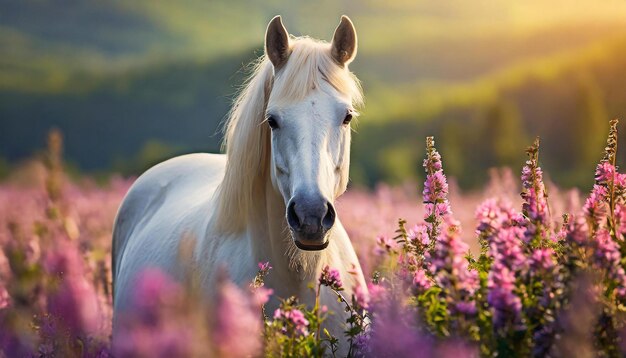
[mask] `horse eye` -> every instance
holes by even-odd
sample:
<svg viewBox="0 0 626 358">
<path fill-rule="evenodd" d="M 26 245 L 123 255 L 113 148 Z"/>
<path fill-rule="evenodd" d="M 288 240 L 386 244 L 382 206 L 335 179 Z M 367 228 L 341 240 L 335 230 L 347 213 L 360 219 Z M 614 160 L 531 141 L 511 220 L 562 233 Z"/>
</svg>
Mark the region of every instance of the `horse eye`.
<svg viewBox="0 0 626 358">
<path fill-rule="evenodd" d="M 268 123 L 271 129 L 276 129 L 278 128 L 278 124 L 276 120 L 273 116 L 269 116 L 267 119 L 267 123 Z"/>
<path fill-rule="evenodd" d="M 350 123 L 353 117 L 353 116 L 352 112 L 348 112 L 345 117 L 343 121 L 343 124 L 346 125 Z"/>
</svg>

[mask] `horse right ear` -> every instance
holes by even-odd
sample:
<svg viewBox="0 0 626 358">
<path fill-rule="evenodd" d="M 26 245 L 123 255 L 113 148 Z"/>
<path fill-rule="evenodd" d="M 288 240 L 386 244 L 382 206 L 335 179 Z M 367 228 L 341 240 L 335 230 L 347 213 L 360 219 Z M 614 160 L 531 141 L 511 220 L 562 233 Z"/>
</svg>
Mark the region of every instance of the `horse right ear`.
<svg viewBox="0 0 626 358">
<path fill-rule="evenodd" d="M 286 63 L 290 53 L 289 38 L 288 32 L 282 23 L 281 16 L 279 15 L 273 18 L 268 25 L 266 32 L 265 43 L 265 51 L 267 56 L 273 64 L 275 68 L 279 68 Z"/>
</svg>

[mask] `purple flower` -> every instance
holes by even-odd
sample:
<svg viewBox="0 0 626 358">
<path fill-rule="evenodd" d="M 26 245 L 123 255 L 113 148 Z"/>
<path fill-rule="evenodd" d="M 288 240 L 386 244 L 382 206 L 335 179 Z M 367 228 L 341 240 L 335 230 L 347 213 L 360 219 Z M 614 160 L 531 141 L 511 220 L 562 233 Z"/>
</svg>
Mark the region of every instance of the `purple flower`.
<svg viewBox="0 0 626 358">
<path fill-rule="evenodd" d="M 538 160 L 539 140 L 537 139 L 531 147 L 527 151 L 529 157 L 522 171 L 521 179 L 522 178 L 523 189 L 521 196 L 523 200 L 522 211 L 527 220 L 522 221 L 523 225 L 526 229 L 525 235 L 527 242 L 538 240 L 540 241 L 545 239 L 543 233 L 551 229 L 547 199 L 547 195 L 543 178 L 543 174 L 541 169 L 538 164 Z"/>
<path fill-rule="evenodd" d="M 466 309 L 471 305 L 472 297 L 479 286 L 478 272 L 474 270 L 469 270 L 469 264 L 465 257 L 468 250 L 468 246 L 460 237 L 460 224 L 456 221 L 449 219 L 447 225 L 447 230 L 439 238 L 435 244 L 434 251 L 426 253 L 425 258 L 435 282 L 439 287 L 448 292 L 448 299 L 451 300 L 451 297 L 462 297 L 455 302 L 449 302 L 450 309 L 454 310 L 456 304 L 463 302 L 460 306 L 462 310 L 456 311 L 465 314 L 469 313 L 473 314 L 474 311 Z"/>
<path fill-rule="evenodd" d="M 588 243 L 589 239 L 589 229 L 587 221 L 583 215 L 580 214 L 575 216 L 571 221 L 567 230 L 566 240 L 571 243 L 575 243 L 578 245 L 584 245 Z"/>
<path fill-rule="evenodd" d="M 475 315 L 477 311 L 476 305 L 474 301 L 457 301 L 455 304 L 455 311 L 469 316 Z"/>
<path fill-rule="evenodd" d="M 53 356 L 54 354 L 54 344 L 51 342 L 47 342 L 39 345 L 38 351 L 45 357 L 46 356 Z"/>
<path fill-rule="evenodd" d="M 424 184 L 423 195 L 424 202 L 429 203 L 436 203 L 441 202 L 445 200 L 448 193 L 448 186 L 446 178 L 442 171 L 438 171 L 431 175 L 428 175 Z"/>
<path fill-rule="evenodd" d="M 526 192 L 521 195 L 525 202 L 522 207 L 525 214 L 531 221 L 536 222 L 544 222 L 547 218 L 547 201 L 546 201 L 542 191 L 538 191 L 534 188 L 529 188 Z"/>
<path fill-rule="evenodd" d="M 583 210 L 586 216 L 591 220 L 594 225 L 594 229 L 605 227 L 609 211 L 608 205 L 606 201 L 606 198 L 608 194 L 606 187 L 599 185 L 594 185 L 593 189 L 588 198 L 587 198 L 583 207 Z"/>
<path fill-rule="evenodd" d="M 319 280 L 319 284 L 322 285 L 327 286 L 337 291 L 343 290 L 342 286 L 342 282 L 340 278 L 340 274 L 338 270 L 330 267 L 327 264 L 323 269 L 320 275 Z"/>
<path fill-rule="evenodd" d="M 501 328 L 509 324 L 518 329 L 522 328 L 521 313 L 522 304 L 520 299 L 515 293 L 515 273 L 505 266 L 499 263 L 494 263 L 488 277 L 488 287 L 489 291 L 487 300 L 493 311 L 493 323 L 496 328 Z"/>
<path fill-rule="evenodd" d="M 448 185 L 447 180 L 443 172 L 441 162 L 441 157 L 434 146 L 434 139 L 431 137 L 427 137 L 426 142 L 427 157 L 424 162 L 424 166 L 427 176 L 424 184 L 423 195 L 423 201 L 425 205 L 425 211 L 424 218 L 427 228 L 430 242 L 437 240 L 441 230 L 441 226 L 444 220 L 451 212 L 449 203 L 447 198 L 448 190 Z"/>
<path fill-rule="evenodd" d="M 177 321 L 154 327 L 149 327 L 142 325 L 125 327 L 124 332 L 117 334 L 113 342 L 113 355 L 117 357 L 175 357 L 192 356 L 192 353 L 194 344 L 192 328 L 188 325 L 184 325 Z"/>
<path fill-rule="evenodd" d="M 522 246 L 524 237 L 524 229 L 516 226 L 512 226 L 501 229 L 492 239 L 489 248 L 489 255 L 495 260 L 493 261 L 506 266 L 511 270 L 516 272 L 520 272 L 524 270 L 526 265 L 526 258 Z"/>
<path fill-rule="evenodd" d="M 521 178 L 523 187 L 527 189 L 534 187 L 536 183 L 543 183 L 543 175 L 542 170 L 537 164 L 534 159 L 526 160 L 526 164 L 523 168 Z"/>
<path fill-rule="evenodd" d="M 555 261 L 554 256 L 555 254 L 553 249 L 549 248 L 541 248 L 533 251 L 531 258 L 531 266 L 536 269 L 548 271 L 555 267 Z"/>
<path fill-rule="evenodd" d="M 57 283 L 48 298 L 48 311 L 53 315 L 75 336 L 80 336 L 96 332 L 102 319 L 101 314 L 101 309 L 97 295 L 92 285 L 87 281 L 82 257 L 74 245 L 61 245 L 58 250 L 49 254 L 46 258 L 46 267 L 50 273 L 56 275 Z"/>
<path fill-rule="evenodd" d="M 370 344 L 370 337 L 367 333 L 362 333 L 354 337 L 353 341 L 354 357 L 364 357 L 369 356 L 371 352 L 369 348 Z"/>
<path fill-rule="evenodd" d="M 594 244 L 594 263 L 598 268 L 607 272 L 609 278 L 613 280 L 617 286 L 617 293 L 624 297 L 626 293 L 626 273 L 621 265 L 621 254 L 619 250 L 619 246 L 611 237 L 610 233 L 605 229 L 601 229 L 596 232 Z"/>
<path fill-rule="evenodd" d="M 413 278 L 413 283 L 417 288 L 421 290 L 425 290 L 431 287 L 432 283 L 430 279 L 426 276 L 425 272 L 421 269 L 417 269 L 414 273 Z"/>
<path fill-rule="evenodd" d="M 410 357 L 419 356 L 430 357 L 434 356 L 434 340 L 409 321 L 409 318 L 413 316 L 410 312 L 402 308 L 402 304 L 390 296 L 390 299 L 377 307 L 375 320 L 373 320 L 372 325 L 369 342 L 369 351 L 367 356 L 376 357 Z"/>
</svg>

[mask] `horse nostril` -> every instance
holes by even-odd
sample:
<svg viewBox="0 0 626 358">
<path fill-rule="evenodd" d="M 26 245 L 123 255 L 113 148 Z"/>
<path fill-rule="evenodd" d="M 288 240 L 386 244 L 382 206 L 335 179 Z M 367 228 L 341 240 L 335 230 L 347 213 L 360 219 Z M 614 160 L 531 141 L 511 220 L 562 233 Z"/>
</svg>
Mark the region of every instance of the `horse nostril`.
<svg viewBox="0 0 626 358">
<path fill-rule="evenodd" d="M 334 224 L 336 215 L 335 210 L 333 206 L 329 201 L 327 204 L 327 211 L 322 221 L 322 225 L 325 230 L 329 230 Z"/>
<path fill-rule="evenodd" d="M 288 204 L 287 213 L 287 220 L 289 225 L 292 229 L 297 230 L 300 228 L 301 224 L 300 220 L 295 210 L 295 203 L 296 202 L 292 201 Z"/>
</svg>

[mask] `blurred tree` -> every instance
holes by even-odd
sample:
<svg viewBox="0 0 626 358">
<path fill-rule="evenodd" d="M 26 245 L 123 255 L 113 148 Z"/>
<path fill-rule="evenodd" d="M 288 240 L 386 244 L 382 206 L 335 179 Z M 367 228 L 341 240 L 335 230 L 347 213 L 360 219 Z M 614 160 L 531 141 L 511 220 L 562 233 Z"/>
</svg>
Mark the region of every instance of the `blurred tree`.
<svg viewBox="0 0 626 358">
<path fill-rule="evenodd" d="M 488 148 L 487 152 L 491 155 L 489 166 L 517 166 L 524 161 L 524 149 L 529 145 L 530 141 L 522 122 L 520 112 L 515 102 L 501 97 L 486 110 L 484 136 Z"/>
<path fill-rule="evenodd" d="M 465 175 L 467 159 L 467 156 L 463 155 L 465 149 L 468 145 L 467 141 L 468 133 L 466 126 L 453 121 L 446 121 L 446 123 L 442 124 L 441 133 L 435 140 L 441 150 L 441 154 L 444 158 L 445 162 L 444 170 L 445 172 L 453 175 L 465 184 L 469 176 Z"/>
<path fill-rule="evenodd" d="M 0 180 L 3 180 L 8 177 L 8 176 L 10 172 L 10 166 L 9 162 L 3 157 L 0 157 Z"/>
<path fill-rule="evenodd" d="M 377 161 L 385 176 L 383 180 L 388 183 L 393 184 L 400 184 L 408 180 L 414 180 L 418 177 L 416 170 L 420 168 L 418 163 L 417 152 L 412 145 L 404 143 L 397 143 L 397 144 L 389 146 L 380 151 L 378 155 Z"/>
<path fill-rule="evenodd" d="M 114 163 L 114 170 L 126 175 L 133 174 L 140 174 L 158 163 L 171 158 L 177 155 L 181 154 L 181 149 L 156 140 L 148 140 L 135 156 L 130 158 L 118 158 Z"/>
<path fill-rule="evenodd" d="M 564 178 L 566 185 L 575 185 L 582 182 L 590 183 L 588 173 L 592 171 L 601 156 L 606 138 L 609 118 L 603 98 L 604 98 L 602 91 L 593 75 L 587 72 L 581 72 L 577 78 L 575 97 L 574 102 L 576 115 L 570 119 L 569 129 L 563 131 L 564 136 L 569 134 L 569 147 L 571 151 L 571 155 L 567 163 L 571 163 L 569 168 L 572 172 L 570 178 Z"/>
</svg>

